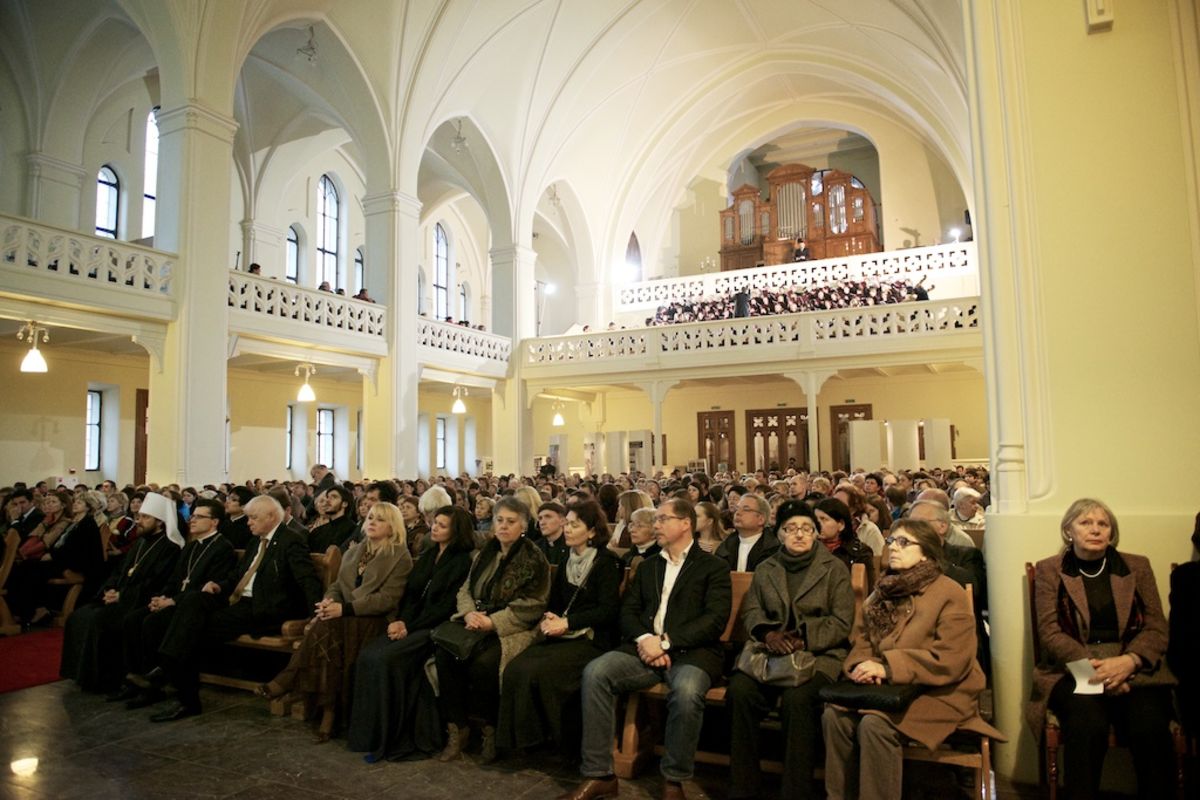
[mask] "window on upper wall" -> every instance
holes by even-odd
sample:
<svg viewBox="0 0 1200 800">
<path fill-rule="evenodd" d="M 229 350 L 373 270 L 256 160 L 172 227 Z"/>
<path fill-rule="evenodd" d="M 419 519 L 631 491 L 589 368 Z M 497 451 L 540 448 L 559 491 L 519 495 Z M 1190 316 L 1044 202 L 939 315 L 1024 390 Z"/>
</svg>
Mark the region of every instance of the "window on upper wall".
<svg viewBox="0 0 1200 800">
<path fill-rule="evenodd" d="M 295 406 L 288 404 L 286 408 L 286 416 L 285 421 L 286 425 L 285 444 L 285 468 L 292 469 L 293 463 L 293 447 L 292 442 Z"/>
<path fill-rule="evenodd" d="M 643 272 L 642 258 L 640 250 L 640 245 L 635 232 L 631 232 L 627 247 L 625 259 L 626 267 L 626 279 L 631 282 L 642 280 Z M 728 238 L 732 238 L 732 233 L 731 231 Z"/>
<path fill-rule="evenodd" d="M 363 467 L 363 413 L 360 408 L 356 413 L 356 469 L 361 472 Z"/>
<path fill-rule="evenodd" d="M 434 251 L 435 255 L 434 280 L 434 289 L 435 317 L 440 320 L 444 320 L 450 315 L 449 300 L 449 273 L 448 238 L 442 224 L 436 223 L 435 231 Z"/>
<path fill-rule="evenodd" d="M 446 419 L 443 417 L 437 417 L 435 422 L 436 426 L 436 467 L 439 469 L 444 469 L 446 465 Z"/>
<path fill-rule="evenodd" d="M 318 185 L 317 224 L 317 276 L 318 284 L 328 282 L 331 291 L 341 287 L 338 274 L 339 197 L 336 188 L 328 175 L 322 175 Z"/>
<path fill-rule="evenodd" d="M 101 437 L 102 433 L 102 392 L 98 390 L 87 390 L 86 402 L 85 431 L 85 447 L 84 470 L 89 471 L 100 470 Z"/>
<path fill-rule="evenodd" d="M 285 274 L 285 279 L 293 283 L 298 283 L 300 263 L 300 253 L 299 236 L 298 232 L 294 226 L 289 226 L 287 236 Z"/>
<path fill-rule="evenodd" d="M 467 285 L 464 283 L 459 286 L 459 307 L 460 311 L 459 315 L 459 319 L 465 321 L 469 319 L 468 308 L 468 294 Z"/>
<path fill-rule="evenodd" d="M 119 214 L 120 188 L 119 180 L 115 172 L 106 164 L 99 170 L 97 180 L 97 195 L 95 229 L 95 235 L 109 238 L 116 239 Z"/>
<path fill-rule="evenodd" d="M 354 288 L 356 292 L 360 291 L 364 288 L 365 282 L 365 272 L 364 255 L 362 247 L 358 247 L 355 252 L 355 279 Z"/>
<path fill-rule="evenodd" d="M 334 465 L 334 409 L 317 409 L 317 462 L 326 465 Z"/>
<path fill-rule="evenodd" d="M 147 115 L 146 130 L 143 209 L 142 224 L 142 239 L 155 236 L 156 220 L 157 179 L 159 148 L 159 131 L 157 121 L 157 114 L 160 108 L 156 106 Z"/>
</svg>

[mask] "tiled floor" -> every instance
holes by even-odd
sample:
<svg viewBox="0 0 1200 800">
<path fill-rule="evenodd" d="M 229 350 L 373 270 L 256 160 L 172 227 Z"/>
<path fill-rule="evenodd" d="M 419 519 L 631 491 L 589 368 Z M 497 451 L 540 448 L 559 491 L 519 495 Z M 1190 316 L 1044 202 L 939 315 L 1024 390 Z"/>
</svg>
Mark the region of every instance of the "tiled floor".
<svg viewBox="0 0 1200 800">
<path fill-rule="evenodd" d="M 550 800 L 579 781 L 574 768 L 552 758 L 510 759 L 485 769 L 468 761 L 446 764 L 430 761 L 365 765 L 359 755 L 346 751 L 339 740 L 314 746 L 309 728 L 296 720 L 270 716 L 265 703 L 241 691 L 204 688 L 204 715 L 175 723 L 150 724 L 147 711 L 129 712 L 98 697 L 84 694 L 67 681 L 0 695 L 0 798 L 94 799 L 277 798 L 397 798 L 403 800 L 486 800 Z M 727 769 L 706 767 L 686 787 L 689 798 L 726 798 Z M 956 793 L 942 769 L 919 780 L 921 796 L 951 800 Z M 622 783 L 622 798 L 657 798 L 662 786 L 654 773 L 635 781 Z M 36 773 L 24 777 L 14 774 L 9 763 L 29 756 L 40 759 Z M 1037 791 L 1001 787 L 998 798 L 1014 800 L 1038 797 Z"/>
</svg>

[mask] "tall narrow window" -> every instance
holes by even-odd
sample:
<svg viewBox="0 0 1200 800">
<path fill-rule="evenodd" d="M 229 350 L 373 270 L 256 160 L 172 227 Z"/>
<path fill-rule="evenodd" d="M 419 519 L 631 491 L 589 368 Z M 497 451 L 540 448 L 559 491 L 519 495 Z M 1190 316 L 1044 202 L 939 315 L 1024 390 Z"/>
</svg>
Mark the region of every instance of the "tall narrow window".
<svg viewBox="0 0 1200 800">
<path fill-rule="evenodd" d="M 354 288 L 356 292 L 360 291 L 364 288 L 365 280 L 364 250 L 360 247 L 355 250 L 355 281 Z"/>
<path fill-rule="evenodd" d="M 436 467 L 439 469 L 444 469 L 446 464 L 446 419 L 443 417 L 436 417 Z"/>
<path fill-rule="evenodd" d="M 298 283 L 300 260 L 299 234 L 294 226 L 289 226 L 287 236 L 285 274 L 285 279 L 293 283 Z"/>
<path fill-rule="evenodd" d="M 459 319 L 465 321 L 469 319 L 468 308 L 468 294 L 466 283 L 460 284 L 459 291 Z"/>
<path fill-rule="evenodd" d="M 338 273 L 339 200 L 337 190 L 328 175 L 322 175 L 318 186 L 317 253 L 317 267 L 318 283 L 327 282 L 331 290 L 341 288 Z"/>
<path fill-rule="evenodd" d="M 317 462 L 331 467 L 334 462 L 334 409 L 317 409 Z"/>
<path fill-rule="evenodd" d="M 115 239 L 117 235 L 120 189 L 119 180 L 114 171 L 106 164 L 99 171 L 97 181 L 97 194 L 95 232 L 97 236 Z"/>
<path fill-rule="evenodd" d="M 362 409 L 358 409 L 356 416 L 356 467 L 361 473 L 363 466 L 363 414 Z"/>
<path fill-rule="evenodd" d="M 642 260 L 639 242 L 635 232 L 631 232 L 627 247 L 625 259 L 626 267 L 626 279 L 631 282 L 642 280 L 643 273 Z M 733 237 L 731 232 L 729 238 Z"/>
<path fill-rule="evenodd" d="M 295 408 L 292 404 L 288 404 L 286 408 L 286 413 L 285 460 L 285 468 L 292 469 L 293 465 L 293 449 L 292 440 Z"/>
<path fill-rule="evenodd" d="M 157 177 L 159 149 L 159 131 L 157 123 L 157 114 L 160 107 L 155 107 L 148 113 L 146 129 L 143 211 L 142 222 L 142 239 L 155 236 L 156 217 Z"/>
<path fill-rule="evenodd" d="M 434 287 L 435 316 L 438 320 L 443 320 L 450 315 L 449 298 L 448 238 L 442 225 L 438 222 L 435 226 L 435 254 Z"/>
<path fill-rule="evenodd" d="M 102 392 L 98 390 L 87 390 L 85 428 L 86 433 L 84 467 L 88 471 L 100 470 L 101 435 L 102 431 Z"/>
</svg>

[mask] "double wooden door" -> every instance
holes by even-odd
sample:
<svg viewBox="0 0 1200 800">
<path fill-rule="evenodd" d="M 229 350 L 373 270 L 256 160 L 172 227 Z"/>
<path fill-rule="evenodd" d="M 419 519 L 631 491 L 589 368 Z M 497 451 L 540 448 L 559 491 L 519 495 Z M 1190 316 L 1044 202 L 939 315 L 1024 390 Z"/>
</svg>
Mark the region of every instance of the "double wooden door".
<svg viewBox="0 0 1200 800">
<path fill-rule="evenodd" d="M 699 458 L 707 462 L 707 474 L 712 475 L 719 471 L 736 470 L 736 441 L 733 411 L 697 412 L 698 438 L 698 448 Z"/>
<path fill-rule="evenodd" d="M 752 409 L 745 412 L 747 442 L 746 461 L 748 471 L 767 470 L 785 470 L 789 468 L 808 470 L 808 413 L 806 409 L 792 408 L 772 408 L 768 409 Z"/>
</svg>

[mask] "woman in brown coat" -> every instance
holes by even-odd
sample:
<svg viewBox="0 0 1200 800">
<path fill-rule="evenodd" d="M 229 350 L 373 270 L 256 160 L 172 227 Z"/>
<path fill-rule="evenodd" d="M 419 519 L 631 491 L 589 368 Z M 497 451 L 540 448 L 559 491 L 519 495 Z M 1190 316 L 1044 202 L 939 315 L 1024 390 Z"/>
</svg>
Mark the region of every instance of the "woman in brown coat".
<svg viewBox="0 0 1200 800">
<path fill-rule="evenodd" d="M 270 682 L 258 688 L 259 695 L 272 698 L 295 692 L 314 695 L 323 712 L 317 733 L 317 742 L 326 741 L 331 734 L 336 714 L 349 705 L 350 681 L 359 652 L 366 643 L 382 633 L 399 605 L 413 562 L 407 546 L 405 527 L 399 509 L 390 503 L 381 502 L 373 506 L 364 524 L 365 540 L 351 545 L 344 557 L 338 575 L 315 610 L 315 615 L 306 628 L 303 640 L 286 668 Z"/>
<path fill-rule="evenodd" d="M 1158 671 L 1168 645 L 1168 631 L 1153 572 L 1145 556 L 1118 553 L 1119 526 L 1110 509 L 1100 501 L 1086 498 L 1074 501 L 1062 519 L 1061 535 L 1066 546 L 1063 552 L 1037 563 L 1035 590 L 1037 634 L 1041 643 L 1041 661 L 1034 669 L 1032 694 L 1026 717 L 1040 739 L 1048 707 L 1055 712 L 1063 733 L 1063 757 L 1066 798 L 1097 797 L 1110 724 L 1132 751 L 1140 797 L 1168 797 L 1174 793 L 1172 741 L 1169 726 L 1172 713 L 1169 675 Z M 1078 660 L 1089 660 L 1096 673 L 1088 684 L 1104 687 L 1102 694 L 1078 694 L 1066 665 Z"/>
<path fill-rule="evenodd" d="M 914 740 L 934 750 L 955 730 L 965 729 L 1003 740 L 1003 736 L 978 716 L 978 697 L 986 682 L 976 659 L 975 623 L 964 588 L 942 573 L 943 550 L 937 533 L 927 522 L 903 519 L 895 523 L 886 542 L 887 571 L 865 604 L 851 636 L 851 650 L 844 663 L 844 673 L 855 683 L 919 684 L 927 688 L 903 712 L 853 711 L 828 706 L 822 718 L 826 747 L 826 787 L 830 800 L 857 797 L 863 800 L 885 800 L 902 796 L 902 747 L 907 740 Z"/>
</svg>

